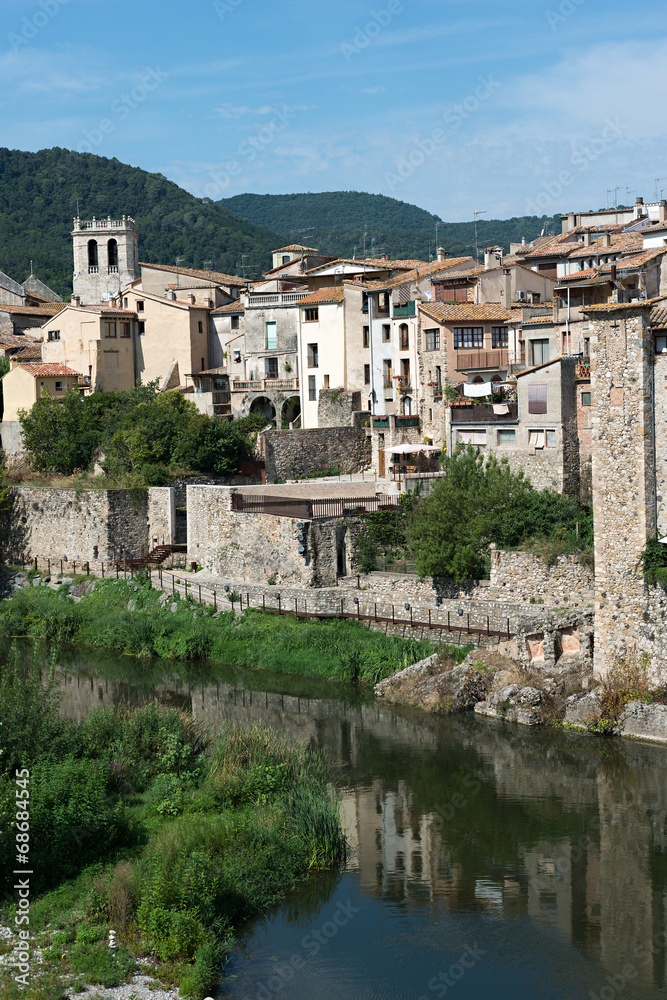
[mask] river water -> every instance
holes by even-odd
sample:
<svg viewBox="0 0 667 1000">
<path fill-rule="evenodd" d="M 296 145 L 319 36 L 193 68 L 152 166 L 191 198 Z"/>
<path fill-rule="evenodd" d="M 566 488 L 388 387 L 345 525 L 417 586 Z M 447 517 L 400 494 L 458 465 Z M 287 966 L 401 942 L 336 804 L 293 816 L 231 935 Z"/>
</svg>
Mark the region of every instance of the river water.
<svg viewBox="0 0 667 1000">
<path fill-rule="evenodd" d="M 97 656 L 93 669 L 73 657 L 61 667 L 62 711 L 80 720 L 95 706 L 139 702 L 151 697 L 189 710 L 213 727 L 226 720 L 262 721 L 329 751 L 335 766 L 351 853 L 345 868 L 311 877 L 267 916 L 246 929 L 239 941 L 224 994 L 240 1000 L 428 1000 L 444 996 L 460 1000 L 534 1000 L 548 998 L 667 998 L 667 748 L 555 731 L 532 730 L 470 716 L 441 719 L 346 693 L 336 686 L 235 668 L 175 676 L 173 664 L 139 667 L 137 661 Z"/>
</svg>

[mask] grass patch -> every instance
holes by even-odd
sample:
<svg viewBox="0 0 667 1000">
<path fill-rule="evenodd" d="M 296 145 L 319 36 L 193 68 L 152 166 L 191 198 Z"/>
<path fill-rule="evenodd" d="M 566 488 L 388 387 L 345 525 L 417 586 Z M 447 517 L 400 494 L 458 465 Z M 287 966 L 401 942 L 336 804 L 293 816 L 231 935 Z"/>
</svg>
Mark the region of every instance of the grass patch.
<svg viewBox="0 0 667 1000">
<path fill-rule="evenodd" d="M 188 714 L 150 704 L 140 709 L 95 710 L 80 726 L 59 717 L 53 689 L 42 687 L 37 661 L 20 665 L 15 648 L 1 668 L 0 729 L 0 822 L 4 830 L 12 825 L 16 814 L 14 768 L 17 759 L 30 770 L 31 916 L 32 947 L 43 949 L 43 964 L 35 963 L 30 988 L 16 991 L 12 967 L 0 965 L 0 996 L 30 1000 L 61 1000 L 63 993 L 86 985 L 108 988 L 128 981 L 142 955 L 158 960 L 158 975 L 179 986 L 181 995 L 196 1000 L 217 987 L 239 923 L 264 912 L 312 869 L 330 867 L 346 855 L 337 799 L 330 782 L 328 760 L 323 752 L 292 742 L 265 727 L 227 728 L 215 737 Z M 9 836 L 0 841 L 0 878 L 11 886 L 14 855 Z M 0 922 L 13 928 L 16 909 L 11 897 L 0 908 Z M 117 932 L 120 948 L 113 956 L 107 944 L 110 927 Z"/>
<path fill-rule="evenodd" d="M 207 660 L 239 666 L 252 666 L 278 672 L 359 684 L 373 684 L 434 652 L 432 642 L 399 638 L 368 630 L 363 624 L 350 620 L 319 621 L 267 614 L 252 608 L 236 619 L 229 611 L 214 618 L 214 608 L 188 599 L 176 600 L 177 610 L 170 612 L 171 600 L 160 604 L 161 592 L 152 589 L 149 580 L 127 580 L 96 581 L 93 592 L 74 604 L 65 586 L 58 593 L 47 588 L 27 588 L 0 606 L 0 631 L 9 636 L 47 641 L 62 645 L 83 645 L 136 656 L 186 660 Z"/>
</svg>

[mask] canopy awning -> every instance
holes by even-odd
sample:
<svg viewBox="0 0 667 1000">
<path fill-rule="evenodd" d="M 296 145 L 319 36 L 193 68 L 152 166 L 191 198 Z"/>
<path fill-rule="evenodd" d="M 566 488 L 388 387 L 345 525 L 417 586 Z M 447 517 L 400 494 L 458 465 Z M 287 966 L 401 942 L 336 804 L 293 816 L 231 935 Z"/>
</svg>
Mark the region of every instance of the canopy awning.
<svg viewBox="0 0 667 1000">
<path fill-rule="evenodd" d="M 439 452 L 443 450 L 440 446 L 424 445 L 404 444 L 387 448 L 386 451 L 395 454 L 404 454 L 424 452 Z"/>
</svg>

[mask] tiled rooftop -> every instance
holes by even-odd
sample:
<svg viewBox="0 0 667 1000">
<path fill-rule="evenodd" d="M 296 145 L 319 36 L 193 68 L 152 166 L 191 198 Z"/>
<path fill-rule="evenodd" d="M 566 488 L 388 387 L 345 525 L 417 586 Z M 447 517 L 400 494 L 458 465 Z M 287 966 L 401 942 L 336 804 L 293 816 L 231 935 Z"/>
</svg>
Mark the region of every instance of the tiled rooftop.
<svg viewBox="0 0 667 1000">
<path fill-rule="evenodd" d="M 477 320 L 488 321 L 497 320 L 501 322 L 510 322 L 516 319 L 510 310 L 498 303 L 477 304 L 469 303 L 462 303 L 452 304 L 436 302 L 434 303 L 420 303 L 419 307 L 421 311 L 441 322 Z"/>
<path fill-rule="evenodd" d="M 49 364 L 31 363 L 21 363 L 17 366 L 29 372 L 33 377 L 64 376 L 74 376 L 79 377 L 81 373 L 75 371 L 62 364 L 56 363 Z"/>
<path fill-rule="evenodd" d="M 140 266 L 159 270 L 171 273 L 177 273 L 201 279 L 216 284 L 231 284 L 237 286 L 244 286 L 248 284 L 247 280 L 241 277 L 226 274 L 218 272 L 191 268 L 140 262 Z"/>
<path fill-rule="evenodd" d="M 299 300 L 298 304 L 300 307 L 331 303 L 341 303 L 344 299 L 344 289 L 341 285 L 333 287 L 329 286 L 317 290 L 305 297 Z"/>
</svg>

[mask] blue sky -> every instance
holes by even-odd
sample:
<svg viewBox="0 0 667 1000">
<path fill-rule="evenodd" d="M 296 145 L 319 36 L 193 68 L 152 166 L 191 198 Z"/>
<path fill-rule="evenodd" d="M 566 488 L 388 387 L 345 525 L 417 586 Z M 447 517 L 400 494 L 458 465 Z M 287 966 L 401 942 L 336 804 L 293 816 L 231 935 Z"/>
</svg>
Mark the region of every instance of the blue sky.
<svg viewBox="0 0 667 1000">
<path fill-rule="evenodd" d="M 28 150 L 57 146 L 93 152 L 162 173 L 196 195 L 218 198 L 244 192 L 273 193 L 351 189 L 387 194 L 419 205 L 450 221 L 468 220 L 476 209 L 488 218 L 601 207 L 609 196 L 611 203 L 653 197 L 656 186 L 667 194 L 667 21 L 664 0 L 648 0 L 632 5 L 616 0 L 353 0 L 113 0 L 2 0 L 3 32 L 0 38 L 0 145 Z"/>
</svg>

